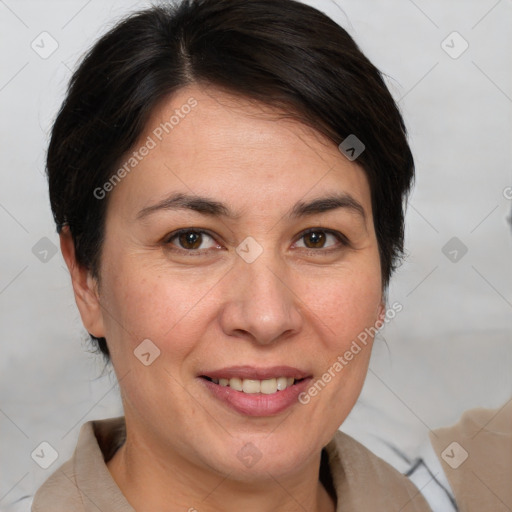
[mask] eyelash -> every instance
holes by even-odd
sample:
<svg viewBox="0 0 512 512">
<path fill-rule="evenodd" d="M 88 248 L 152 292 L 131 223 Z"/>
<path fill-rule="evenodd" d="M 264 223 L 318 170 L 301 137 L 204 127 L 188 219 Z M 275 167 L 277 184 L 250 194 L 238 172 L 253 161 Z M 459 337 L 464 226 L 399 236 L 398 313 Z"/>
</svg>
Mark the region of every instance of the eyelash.
<svg viewBox="0 0 512 512">
<path fill-rule="evenodd" d="M 348 238 L 343 234 L 334 230 L 322 228 L 309 228 L 302 232 L 301 232 L 294 243 L 311 233 L 323 233 L 327 235 L 331 235 L 335 237 L 340 244 L 334 247 L 313 249 L 315 248 L 302 248 L 309 254 L 326 254 L 337 251 L 347 247 L 351 247 L 351 244 Z M 173 246 L 172 241 L 181 235 L 186 233 L 205 234 L 218 244 L 218 243 L 214 235 L 207 230 L 195 228 L 184 228 L 173 232 L 166 236 L 163 241 L 165 246 Z M 188 255 L 192 255 L 196 256 L 204 254 L 210 251 L 212 249 L 186 249 L 175 246 L 170 250 Z"/>
</svg>

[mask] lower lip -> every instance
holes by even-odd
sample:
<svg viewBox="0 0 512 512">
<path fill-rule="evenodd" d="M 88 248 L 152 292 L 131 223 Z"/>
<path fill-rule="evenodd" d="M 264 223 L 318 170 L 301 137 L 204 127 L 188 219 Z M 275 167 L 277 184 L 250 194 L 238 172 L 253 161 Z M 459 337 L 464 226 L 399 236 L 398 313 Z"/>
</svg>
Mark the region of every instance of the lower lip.
<svg viewBox="0 0 512 512">
<path fill-rule="evenodd" d="M 201 377 L 200 379 L 209 391 L 215 397 L 239 413 L 248 416 L 270 416 L 279 414 L 297 403 L 299 394 L 307 389 L 309 383 L 312 378 L 306 378 L 289 387 L 284 390 L 271 394 L 256 393 L 252 394 L 236 390 L 228 386 L 221 386 Z"/>
</svg>

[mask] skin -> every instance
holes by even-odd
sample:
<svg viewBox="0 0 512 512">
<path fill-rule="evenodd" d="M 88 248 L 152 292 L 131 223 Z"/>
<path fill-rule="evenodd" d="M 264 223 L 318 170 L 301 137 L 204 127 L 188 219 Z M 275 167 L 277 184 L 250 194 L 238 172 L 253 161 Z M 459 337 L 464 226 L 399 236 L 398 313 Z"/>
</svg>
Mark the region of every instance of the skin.
<svg viewBox="0 0 512 512">
<path fill-rule="evenodd" d="M 155 110 L 139 145 L 192 96 L 198 103 L 109 194 L 99 282 L 87 270 L 76 263 L 73 244 L 68 230 L 61 234 L 61 248 L 71 274 L 76 299 L 85 328 L 97 337 L 106 337 L 121 390 L 127 426 L 127 441 L 107 464 L 111 474 L 132 506 L 139 512 L 152 510 L 247 511 L 334 510 L 335 504 L 318 479 L 321 452 L 351 410 L 360 393 L 368 367 L 371 342 L 306 406 L 299 403 L 272 417 L 251 417 L 238 413 L 211 396 L 197 375 L 202 371 L 242 364 L 263 367 L 286 365 L 302 369 L 317 379 L 347 350 L 358 334 L 384 315 L 380 264 L 368 183 L 361 167 L 345 158 L 333 143 L 297 121 L 279 118 L 267 108 L 214 89 L 194 84 L 178 91 Z M 217 217 L 186 209 L 160 210 L 137 220 L 138 212 L 175 192 L 204 196 L 221 202 L 237 214 L 237 218 Z M 348 194 L 364 208 L 364 215 L 345 207 L 296 218 L 287 215 L 296 202 L 307 202 L 336 193 Z M 199 250 L 181 246 L 177 237 L 169 241 L 169 235 L 181 228 L 207 229 L 213 238 L 203 237 Z M 132 352 L 145 339 L 149 339 L 162 351 L 150 366 L 144 366 Z M 247 263 L 234 250 L 249 235 L 264 249 L 254 263 Z M 259 461 L 248 469 L 236 455 L 250 441 L 262 453 Z M 319 247 L 301 234 L 310 227 L 327 235 Z M 321 229 L 342 233 L 351 243 L 347 246 Z"/>
</svg>

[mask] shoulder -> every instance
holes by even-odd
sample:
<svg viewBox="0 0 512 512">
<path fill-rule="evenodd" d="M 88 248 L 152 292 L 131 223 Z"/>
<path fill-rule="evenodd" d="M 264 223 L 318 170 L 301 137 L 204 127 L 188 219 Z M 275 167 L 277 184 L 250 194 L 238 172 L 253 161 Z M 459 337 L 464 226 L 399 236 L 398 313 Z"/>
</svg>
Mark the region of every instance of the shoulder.
<svg viewBox="0 0 512 512">
<path fill-rule="evenodd" d="M 452 488 L 460 511 L 468 511 L 492 510 L 496 512 L 512 511 L 512 399 L 499 409 L 489 409 L 479 408 L 465 412 L 455 425 L 434 430 L 429 436 L 435 452 L 440 461 Z"/>
<path fill-rule="evenodd" d="M 431 510 L 421 493 L 411 481 L 350 436 L 338 431 L 332 440 L 326 447 L 334 486 L 338 497 L 342 497 L 344 504 L 348 501 L 350 505 L 346 510 L 378 510 L 383 512 L 400 510 L 402 512 L 427 512 Z"/>
<path fill-rule="evenodd" d="M 49 511 L 56 512 L 61 512 L 80 511 L 84 510 L 82 500 L 78 488 L 75 476 L 73 459 L 70 459 L 58 468 L 42 485 L 35 494 L 32 506 L 32 512 L 45 512 Z"/>
<path fill-rule="evenodd" d="M 90 421 L 82 425 L 75 450 L 71 458 L 56 470 L 43 484 L 35 494 L 32 506 L 32 512 L 91 512 L 99 509 L 133 512 L 111 476 L 105 462 L 109 459 L 124 440 L 125 432 L 125 425 L 123 417 L 104 420 Z"/>
</svg>

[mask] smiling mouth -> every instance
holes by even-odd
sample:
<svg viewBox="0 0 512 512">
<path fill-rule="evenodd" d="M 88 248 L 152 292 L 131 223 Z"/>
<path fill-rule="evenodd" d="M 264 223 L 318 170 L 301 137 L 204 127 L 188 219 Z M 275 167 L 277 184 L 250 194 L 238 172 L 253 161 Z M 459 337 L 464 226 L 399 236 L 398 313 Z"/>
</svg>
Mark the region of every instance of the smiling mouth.
<svg viewBox="0 0 512 512">
<path fill-rule="evenodd" d="M 280 377 L 261 380 L 241 378 L 212 378 L 202 374 L 201 378 L 213 383 L 222 387 L 228 387 L 234 390 L 248 394 L 264 394 L 269 395 L 277 393 L 293 386 L 303 381 L 305 379 L 297 379 L 290 377 Z"/>
</svg>

